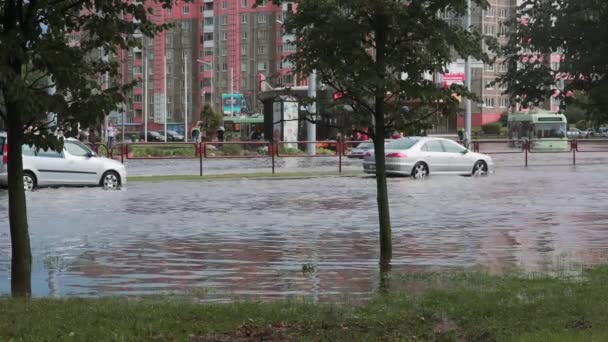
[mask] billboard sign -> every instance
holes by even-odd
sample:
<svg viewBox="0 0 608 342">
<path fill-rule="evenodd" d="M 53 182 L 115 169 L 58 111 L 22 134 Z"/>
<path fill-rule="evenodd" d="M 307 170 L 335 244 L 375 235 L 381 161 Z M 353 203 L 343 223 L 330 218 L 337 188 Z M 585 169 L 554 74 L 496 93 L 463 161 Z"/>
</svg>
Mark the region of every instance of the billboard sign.
<svg viewBox="0 0 608 342">
<path fill-rule="evenodd" d="M 230 115 L 233 110 L 234 115 L 238 115 L 245 114 L 249 113 L 249 110 L 246 99 L 243 94 L 237 93 L 232 94 L 226 93 L 222 95 L 222 106 L 224 115 Z"/>
<path fill-rule="evenodd" d="M 443 74 L 443 84 L 445 88 L 449 87 L 453 84 L 464 85 L 465 81 L 465 65 L 460 63 L 452 63 L 448 68 L 445 74 Z"/>
</svg>

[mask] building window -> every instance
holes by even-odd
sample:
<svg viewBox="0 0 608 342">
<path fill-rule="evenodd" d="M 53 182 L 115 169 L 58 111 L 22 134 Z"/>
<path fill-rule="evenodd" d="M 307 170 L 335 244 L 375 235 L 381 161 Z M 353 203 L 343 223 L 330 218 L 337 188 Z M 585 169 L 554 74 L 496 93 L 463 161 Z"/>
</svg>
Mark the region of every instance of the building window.
<svg viewBox="0 0 608 342">
<path fill-rule="evenodd" d="M 499 9 L 499 17 L 503 18 L 507 18 L 508 16 L 508 9 L 503 7 Z"/>
<path fill-rule="evenodd" d="M 259 39 L 267 39 L 268 35 L 268 31 L 266 30 L 259 30 L 257 33 L 258 40 Z"/>
<path fill-rule="evenodd" d="M 241 55 L 247 55 L 248 53 L 248 46 L 246 45 L 241 45 Z"/>
<path fill-rule="evenodd" d="M 486 71 L 490 72 L 494 72 L 495 70 L 494 65 L 492 64 L 486 64 Z"/>
<path fill-rule="evenodd" d="M 214 54 L 214 49 L 212 48 L 205 48 L 204 51 L 204 56 L 213 56 Z"/>
<path fill-rule="evenodd" d="M 282 83 L 285 84 L 292 84 L 293 82 L 293 75 L 289 74 L 282 76 Z"/>
<path fill-rule="evenodd" d="M 133 102 L 136 103 L 142 103 L 142 95 L 135 95 L 133 98 Z"/>
<path fill-rule="evenodd" d="M 226 31 L 222 31 L 220 34 L 220 36 L 222 41 L 226 41 L 228 38 L 228 32 Z"/>
<path fill-rule="evenodd" d="M 227 49 L 226 47 L 222 47 L 221 50 L 221 56 L 227 56 Z"/>
<path fill-rule="evenodd" d="M 220 86 L 222 87 L 226 87 L 227 85 L 227 79 L 225 78 L 221 78 L 220 82 Z"/>
<path fill-rule="evenodd" d="M 247 8 L 248 5 L 247 0 L 241 0 L 241 5 L 243 8 Z"/>
<path fill-rule="evenodd" d="M 241 62 L 241 71 L 246 72 L 248 68 L 248 63 L 246 62 Z"/>
<path fill-rule="evenodd" d="M 227 1 L 223 1 L 222 4 L 222 9 L 227 9 L 228 7 Z"/>
<path fill-rule="evenodd" d="M 182 9 L 182 13 L 184 14 L 188 14 L 190 13 L 189 8 L 189 6 L 185 5 Z"/>
<path fill-rule="evenodd" d="M 227 71 L 228 69 L 228 64 L 226 63 L 222 63 L 222 71 Z"/>
<path fill-rule="evenodd" d="M 169 15 L 172 14 L 172 8 L 166 8 L 165 11 L 165 13 Z"/>
<path fill-rule="evenodd" d="M 204 18 L 204 25 L 205 25 L 209 26 L 214 24 L 214 18 L 212 17 L 206 17 L 208 18 Z"/>
<path fill-rule="evenodd" d="M 296 51 L 296 47 L 295 44 L 289 43 L 287 43 L 282 46 L 282 52 L 286 53 L 289 52 L 294 52 Z"/>
<path fill-rule="evenodd" d="M 205 71 L 213 71 L 213 64 L 211 63 L 206 63 L 202 65 L 204 70 Z"/>
<path fill-rule="evenodd" d="M 228 23 L 228 16 L 221 16 L 220 19 L 220 24 L 223 25 L 227 25 Z"/>
<path fill-rule="evenodd" d="M 494 89 L 494 85 L 492 83 L 495 81 L 493 80 L 485 80 L 485 89 L 491 90 Z"/>
<path fill-rule="evenodd" d="M 248 14 L 242 14 L 241 17 L 241 22 L 242 24 L 246 24 L 248 21 Z"/>
<path fill-rule="evenodd" d="M 267 0 L 263 0 L 259 7 L 265 7 L 267 4 Z"/>
<path fill-rule="evenodd" d="M 267 70 L 268 67 L 268 63 L 266 62 L 258 62 L 258 71 Z"/>
<path fill-rule="evenodd" d="M 203 38 L 204 41 L 212 41 L 213 39 L 213 33 L 204 33 Z"/>
<path fill-rule="evenodd" d="M 243 40 L 247 40 L 248 38 L 248 32 L 246 31 L 241 31 L 241 39 Z"/>
<path fill-rule="evenodd" d="M 211 86 L 211 82 L 210 78 L 205 78 L 200 81 L 200 87 L 202 88 Z"/>
<path fill-rule="evenodd" d="M 267 22 L 267 18 L 266 14 L 259 14 L 258 17 L 258 23 L 265 23 Z"/>
<path fill-rule="evenodd" d="M 259 46 L 257 49 L 257 53 L 260 55 L 266 54 L 267 52 L 267 47 L 265 46 Z"/>
<path fill-rule="evenodd" d="M 165 55 L 168 60 L 173 58 L 173 50 L 166 50 Z"/>
<path fill-rule="evenodd" d="M 503 72 L 504 73 L 508 71 L 508 67 L 507 63 L 503 62 L 499 64 L 499 68 L 500 72 Z"/>
<path fill-rule="evenodd" d="M 509 98 L 507 97 L 501 97 L 500 102 L 500 107 L 504 108 L 508 108 L 509 106 Z"/>
<path fill-rule="evenodd" d="M 166 45 L 167 45 L 171 46 L 173 41 L 173 36 L 171 34 L 167 34 L 165 35 L 165 39 Z"/>
<path fill-rule="evenodd" d="M 191 22 L 189 21 L 182 21 L 181 25 L 182 29 L 182 30 L 186 31 L 190 31 L 191 27 Z"/>
<path fill-rule="evenodd" d="M 484 26 L 484 33 L 487 35 L 495 35 L 496 33 L 496 26 L 493 24 L 488 24 Z"/>
<path fill-rule="evenodd" d="M 242 77 L 244 78 L 241 78 L 241 88 L 247 88 L 248 86 L 247 78 L 246 77 Z"/>
<path fill-rule="evenodd" d="M 486 11 L 486 16 L 488 17 L 492 17 L 496 16 L 496 8 L 494 7 L 489 7 Z"/>
<path fill-rule="evenodd" d="M 485 97 L 484 100 L 484 107 L 493 108 L 495 107 L 494 98 L 492 97 Z"/>
<path fill-rule="evenodd" d="M 205 10 L 205 7 L 204 6 L 200 6 L 199 11 L 200 14 L 203 14 Z"/>
<path fill-rule="evenodd" d="M 134 53 L 134 55 L 135 59 L 140 60 L 143 58 L 143 55 L 141 51 L 138 51 Z"/>
</svg>

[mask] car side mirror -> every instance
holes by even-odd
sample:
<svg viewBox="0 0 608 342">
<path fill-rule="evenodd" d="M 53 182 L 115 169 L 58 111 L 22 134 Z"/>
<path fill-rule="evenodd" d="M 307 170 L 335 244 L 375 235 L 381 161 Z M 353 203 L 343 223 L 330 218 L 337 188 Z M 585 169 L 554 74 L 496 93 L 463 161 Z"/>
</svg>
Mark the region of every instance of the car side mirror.
<svg viewBox="0 0 608 342">
<path fill-rule="evenodd" d="M 86 157 L 89 158 L 94 157 L 95 155 L 95 153 L 93 152 L 87 152 Z"/>
</svg>

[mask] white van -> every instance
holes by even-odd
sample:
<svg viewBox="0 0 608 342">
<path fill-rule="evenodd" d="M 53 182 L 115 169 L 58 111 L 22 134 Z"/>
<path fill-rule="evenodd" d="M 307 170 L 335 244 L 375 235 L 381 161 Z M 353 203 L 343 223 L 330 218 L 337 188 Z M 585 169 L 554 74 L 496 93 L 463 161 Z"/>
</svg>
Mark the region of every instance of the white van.
<svg viewBox="0 0 608 342">
<path fill-rule="evenodd" d="M 64 148 L 62 152 L 38 149 L 24 145 L 22 149 L 23 156 L 24 188 L 28 191 L 40 186 L 100 185 L 105 189 L 116 189 L 125 184 L 127 179 L 126 169 L 120 162 L 110 159 L 98 156 L 87 146 L 75 139 L 69 138 L 64 141 Z M 7 172 L 6 167 L 7 155 L 6 138 L 2 147 L 4 152 L 2 166 L 0 170 L 0 185 L 7 185 Z"/>
</svg>

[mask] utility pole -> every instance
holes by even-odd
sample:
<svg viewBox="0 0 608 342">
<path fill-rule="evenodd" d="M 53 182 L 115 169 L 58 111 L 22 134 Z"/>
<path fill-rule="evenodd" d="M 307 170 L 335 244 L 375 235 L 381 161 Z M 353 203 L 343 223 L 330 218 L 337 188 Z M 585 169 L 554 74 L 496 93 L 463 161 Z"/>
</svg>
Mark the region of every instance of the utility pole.
<svg viewBox="0 0 608 342">
<path fill-rule="evenodd" d="M 188 72 L 187 67 L 187 55 L 188 54 L 184 53 L 184 122 L 185 126 L 184 133 L 184 142 L 188 142 L 188 105 L 187 100 L 188 102 L 187 85 Z"/>
<path fill-rule="evenodd" d="M 472 118 L 471 107 L 471 101 L 468 97 L 465 102 L 465 136 L 464 138 L 465 142 L 465 146 L 469 147 L 468 146 L 471 140 L 472 134 L 471 129 L 472 131 L 471 122 Z M 471 63 L 470 56 L 466 56 L 465 69 L 465 81 L 466 87 L 469 92 L 471 91 Z M 471 11 L 471 0 L 467 0 L 466 28 L 470 33 L 472 24 Z"/>
<path fill-rule="evenodd" d="M 308 109 L 309 113 L 309 119 L 316 120 L 316 84 L 317 79 L 316 70 L 313 70 L 311 74 L 309 74 L 308 81 L 308 97 L 315 100 L 310 104 Z M 316 155 L 316 144 L 313 142 L 316 141 L 316 122 L 312 122 L 307 120 L 306 123 L 307 135 L 307 139 L 309 142 L 307 145 L 307 151 L 308 155 Z"/>
<path fill-rule="evenodd" d="M 234 68 L 231 68 L 231 91 L 230 89 L 231 95 L 231 117 L 234 117 Z"/>
<path fill-rule="evenodd" d="M 143 87 L 144 95 L 144 141 L 146 142 L 148 141 L 147 137 L 148 131 L 148 79 L 148 59 L 147 52 L 145 48 L 145 38 L 144 41 L 144 51 L 143 49 L 144 55 L 144 89 Z"/>
<path fill-rule="evenodd" d="M 167 123 L 168 109 L 167 88 L 167 83 L 168 85 L 167 78 L 167 57 L 166 50 L 165 48 L 164 59 L 164 102 L 165 100 L 164 107 L 164 134 L 165 142 L 167 142 Z"/>
</svg>

